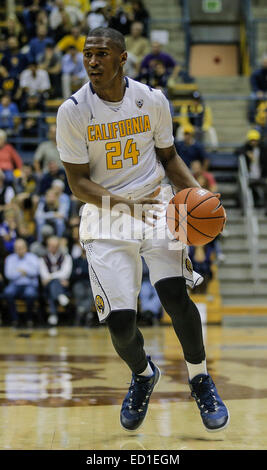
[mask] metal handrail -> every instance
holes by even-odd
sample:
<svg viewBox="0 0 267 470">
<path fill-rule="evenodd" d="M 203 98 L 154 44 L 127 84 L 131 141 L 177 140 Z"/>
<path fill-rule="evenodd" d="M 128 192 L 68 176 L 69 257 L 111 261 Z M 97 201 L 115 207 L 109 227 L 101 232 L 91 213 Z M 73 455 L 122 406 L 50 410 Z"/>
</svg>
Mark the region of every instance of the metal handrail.
<svg viewBox="0 0 267 470">
<path fill-rule="evenodd" d="M 238 178 L 241 191 L 241 202 L 245 219 L 245 223 L 247 234 L 249 253 L 251 265 L 251 270 L 253 281 L 253 294 L 257 294 L 260 281 L 259 272 L 259 251 L 258 246 L 259 232 L 259 228 L 258 219 L 255 212 L 253 197 L 252 192 L 249 186 L 249 177 L 248 170 L 245 158 L 242 154 L 239 158 L 238 171 Z"/>
</svg>

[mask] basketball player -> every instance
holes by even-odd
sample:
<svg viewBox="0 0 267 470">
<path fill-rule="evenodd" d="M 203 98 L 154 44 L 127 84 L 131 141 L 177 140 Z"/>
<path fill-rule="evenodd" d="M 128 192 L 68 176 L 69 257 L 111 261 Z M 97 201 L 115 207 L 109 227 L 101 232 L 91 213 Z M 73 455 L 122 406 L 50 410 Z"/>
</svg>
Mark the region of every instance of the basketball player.
<svg viewBox="0 0 267 470">
<path fill-rule="evenodd" d="M 120 203 L 126 204 L 132 217 L 136 217 L 135 204 L 142 204 L 141 216 L 144 220 L 150 203 L 162 210 L 162 203 L 170 200 L 173 194 L 170 189 L 161 187 L 161 181 L 166 174 L 177 190 L 199 186 L 177 153 L 173 144 L 172 123 L 168 102 L 162 92 L 123 76 L 123 67 L 127 59 L 124 38 L 118 31 L 108 28 L 96 28 L 89 33 L 84 46 L 84 65 L 90 80 L 59 107 L 57 118 L 57 143 L 60 156 L 64 164 L 69 184 L 74 195 L 85 203 L 84 207 L 99 206 L 102 220 L 107 216 L 102 204 L 102 198 L 107 195 L 110 199 L 110 212 Z M 115 350 L 132 371 L 132 381 L 121 408 L 120 419 L 123 428 L 130 431 L 135 430 L 141 425 L 146 415 L 151 394 L 160 377 L 160 370 L 145 353 L 143 337 L 136 324 L 137 297 L 140 289 L 142 271 L 141 254 L 150 269 L 150 278 L 156 289 L 163 306 L 171 318 L 175 332 L 181 344 L 189 375 L 189 386 L 199 408 L 205 428 L 210 432 L 224 429 L 229 424 L 229 415 L 207 370 L 201 323 L 199 312 L 187 293 L 187 285 L 193 287 L 197 277 L 193 270 L 184 245 L 174 251 L 168 249 L 169 238 L 150 239 L 142 235 L 138 238 L 107 238 L 102 231 L 97 239 L 87 231 L 86 220 L 82 215 L 80 228 L 81 240 L 87 254 L 91 284 L 100 321 L 107 324 Z M 154 216 L 154 224 L 162 223 L 163 218 L 157 212 Z M 148 226 L 141 221 L 144 228 Z"/>
</svg>

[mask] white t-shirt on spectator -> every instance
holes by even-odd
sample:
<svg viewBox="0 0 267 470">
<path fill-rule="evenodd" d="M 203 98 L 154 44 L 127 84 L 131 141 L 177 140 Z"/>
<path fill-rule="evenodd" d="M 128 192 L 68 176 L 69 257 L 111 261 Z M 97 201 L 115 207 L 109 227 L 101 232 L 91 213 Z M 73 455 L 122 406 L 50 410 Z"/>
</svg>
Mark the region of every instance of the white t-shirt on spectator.
<svg viewBox="0 0 267 470">
<path fill-rule="evenodd" d="M 46 70 L 37 69 L 37 71 L 35 77 L 33 75 L 31 70 L 30 69 L 26 69 L 21 73 L 20 78 L 20 87 L 23 88 L 28 88 L 31 93 L 31 91 L 36 92 L 43 92 L 50 89 L 51 85 L 48 73 Z"/>
</svg>

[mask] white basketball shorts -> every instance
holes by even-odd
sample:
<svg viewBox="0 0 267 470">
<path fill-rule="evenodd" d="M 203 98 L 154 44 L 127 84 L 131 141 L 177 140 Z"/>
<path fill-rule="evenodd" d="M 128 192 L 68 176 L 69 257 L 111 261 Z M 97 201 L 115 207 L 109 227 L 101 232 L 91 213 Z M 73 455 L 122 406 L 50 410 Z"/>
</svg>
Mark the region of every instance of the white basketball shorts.
<svg viewBox="0 0 267 470">
<path fill-rule="evenodd" d="M 171 248 L 170 241 L 168 237 L 157 239 L 98 239 L 83 241 L 83 246 L 86 251 L 89 269 L 89 273 L 91 285 L 100 322 L 104 322 L 107 318 L 112 310 L 131 309 L 136 311 L 138 296 L 141 287 L 142 275 L 142 255 L 149 269 L 151 285 L 153 285 L 160 280 L 173 277 L 184 277 L 188 286 L 192 288 L 201 283 L 203 279 L 200 275 L 193 271 L 192 264 L 188 256 L 187 248 L 179 242 L 171 242 L 181 248 L 178 249 Z M 163 217 L 159 223 L 166 225 L 165 216 L 163 213 Z"/>
</svg>

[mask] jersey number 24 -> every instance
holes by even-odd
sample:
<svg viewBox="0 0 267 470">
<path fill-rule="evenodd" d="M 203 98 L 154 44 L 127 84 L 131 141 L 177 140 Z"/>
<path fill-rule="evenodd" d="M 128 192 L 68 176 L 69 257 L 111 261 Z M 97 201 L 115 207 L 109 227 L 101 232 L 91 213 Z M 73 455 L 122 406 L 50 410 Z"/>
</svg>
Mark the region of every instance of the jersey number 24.
<svg viewBox="0 0 267 470">
<path fill-rule="evenodd" d="M 138 162 L 138 158 L 140 154 L 136 147 L 136 143 L 131 139 L 127 139 L 123 152 L 122 149 L 121 141 L 109 142 L 105 145 L 106 152 L 107 169 L 111 170 L 116 169 L 121 169 L 123 166 L 123 160 L 131 158 L 132 160 L 132 165 L 136 165 Z M 120 159 L 115 159 L 116 157 L 120 157 Z"/>
</svg>

